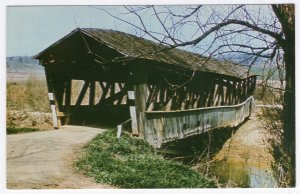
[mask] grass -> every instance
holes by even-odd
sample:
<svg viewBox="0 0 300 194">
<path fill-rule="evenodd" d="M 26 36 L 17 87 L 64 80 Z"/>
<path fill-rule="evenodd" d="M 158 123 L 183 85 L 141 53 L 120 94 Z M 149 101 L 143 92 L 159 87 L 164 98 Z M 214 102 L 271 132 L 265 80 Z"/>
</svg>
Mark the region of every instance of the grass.
<svg viewBox="0 0 300 194">
<path fill-rule="evenodd" d="M 6 128 L 7 134 L 11 134 L 24 133 L 38 131 L 40 130 L 36 128 L 18 128 L 12 127 L 8 127 Z"/>
<path fill-rule="evenodd" d="M 170 160 L 166 160 L 160 155 L 158 155 L 152 147 L 141 139 L 132 138 L 125 134 L 122 135 L 121 139 L 116 139 L 116 131 L 108 131 L 97 136 L 89 143 L 84 148 L 84 152 L 75 163 L 76 168 L 81 171 L 86 175 L 94 178 L 98 183 L 107 183 L 122 188 L 203 188 L 214 187 L 214 184 L 199 174 L 183 164 Z"/>
<path fill-rule="evenodd" d="M 31 111 L 50 112 L 50 108 L 49 104 L 47 87 L 46 84 L 45 80 L 38 79 L 34 77 L 32 77 L 25 81 L 16 82 L 10 81 L 7 82 L 7 109 L 12 110 L 27 110 Z"/>
</svg>

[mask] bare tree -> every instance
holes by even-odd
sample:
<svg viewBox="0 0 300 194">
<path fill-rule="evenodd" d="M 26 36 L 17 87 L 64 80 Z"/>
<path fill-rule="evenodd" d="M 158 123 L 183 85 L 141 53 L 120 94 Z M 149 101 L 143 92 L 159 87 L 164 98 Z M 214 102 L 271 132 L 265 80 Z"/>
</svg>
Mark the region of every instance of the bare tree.
<svg viewBox="0 0 300 194">
<path fill-rule="evenodd" d="M 243 63 L 247 62 L 250 67 L 260 59 L 266 64 L 276 64 L 279 70 L 285 69 L 285 78 L 286 84 L 284 90 L 283 114 L 284 130 L 283 134 L 284 144 L 291 159 L 291 165 L 295 168 L 295 8 L 293 4 L 285 5 L 281 5 L 207 5 L 185 6 L 125 6 L 126 12 L 120 17 L 106 10 L 101 8 L 105 12 L 120 21 L 121 21 L 135 28 L 140 35 L 154 40 L 162 44 L 168 45 L 170 49 L 178 47 L 184 47 L 200 54 L 210 57 L 215 57 L 225 60 L 229 60 L 237 54 L 245 56 L 238 62 Z M 124 18 L 125 15 L 135 16 L 136 22 L 129 21 Z M 291 181 L 291 185 L 295 184 L 294 176 Z M 151 21 L 155 23 L 155 27 L 151 27 Z"/>
</svg>

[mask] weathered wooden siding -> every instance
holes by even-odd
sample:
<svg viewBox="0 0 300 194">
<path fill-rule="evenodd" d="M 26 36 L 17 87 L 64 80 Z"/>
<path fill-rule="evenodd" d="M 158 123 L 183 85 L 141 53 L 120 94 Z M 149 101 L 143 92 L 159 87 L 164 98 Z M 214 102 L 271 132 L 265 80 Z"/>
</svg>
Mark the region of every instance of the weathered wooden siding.
<svg viewBox="0 0 300 194">
<path fill-rule="evenodd" d="M 146 116 L 144 128 L 145 128 L 144 137 L 149 143 L 159 147 L 164 143 L 178 139 L 182 139 L 189 136 L 203 133 L 207 131 L 215 128 L 228 127 L 234 127 L 238 125 L 243 122 L 246 118 L 250 116 L 252 108 L 254 104 L 254 99 L 251 95 L 246 101 L 242 103 L 237 105 L 202 108 L 186 110 L 176 111 L 156 111 L 146 112 Z"/>
</svg>

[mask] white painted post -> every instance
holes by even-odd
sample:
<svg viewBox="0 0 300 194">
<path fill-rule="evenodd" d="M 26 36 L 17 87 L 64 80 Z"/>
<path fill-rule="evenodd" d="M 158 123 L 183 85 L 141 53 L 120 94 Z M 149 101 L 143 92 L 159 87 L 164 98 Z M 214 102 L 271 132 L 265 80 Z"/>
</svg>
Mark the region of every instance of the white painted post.
<svg viewBox="0 0 300 194">
<path fill-rule="evenodd" d="M 122 125 L 118 125 L 117 128 L 117 138 L 120 139 L 122 130 Z"/>
<path fill-rule="evenodd" d="M 131 121 L 132 133 L 136 135 L 138 134 L 137 118 L 136 112 L 136 108 L 134 104 L 135 97 L 134 92 L 135 91 L 128 91 L 128 97 L 129 101 L 131 101 L 132 102 L 129 108 L 130 112 Z"/>
<path fill-rule="evenodd" d="M 53 93 L 48 93 L 49 101 L 50 101 L 51 113 L 52 111 L 53 124 L 54 128 L 59 128 L 58 123 L 56 110 L 56 106 L 55 106 Z"/>
</svg>

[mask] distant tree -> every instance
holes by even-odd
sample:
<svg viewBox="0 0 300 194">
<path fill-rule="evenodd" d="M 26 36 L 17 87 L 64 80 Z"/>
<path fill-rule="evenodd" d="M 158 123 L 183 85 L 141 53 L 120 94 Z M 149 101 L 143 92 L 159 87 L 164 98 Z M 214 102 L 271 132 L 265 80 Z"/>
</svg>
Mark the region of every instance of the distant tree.
<svg viewBox="0 0 300 194">
<path fill-rule="evenodd" d="M 279 70 L 285 69 L 285 81 L 283 109 L 283 128 L 284 144 L 291 159 L 291 165 L 295 168 L 295 6 L 292 4 L 283 4 L 279 5 L 209 5 L 187 6 L 126 6 L 126 15 L 135 16 L 138 22 L 131 22 L 104 9 L 101 9 L 113 17 L 134 27 L 141 36 L 145 36 L 166 45 L 171 49 L 177 47 L 188 47 L 201 54 L 211 57 L 222 58 L 229 61 L 232 54 L 243 54 L 249 57 L 240 61 L 242 63 L 248 60 L 250 68 L 258 60 L 264 59 L 265 64 L 276 64 Z M 154 28 L 149 25 L 149 15 L 152 23 L 160 24 Z M 292 176 L 291 185 L 295 185 L 295 177 Z"/>
</svg>

